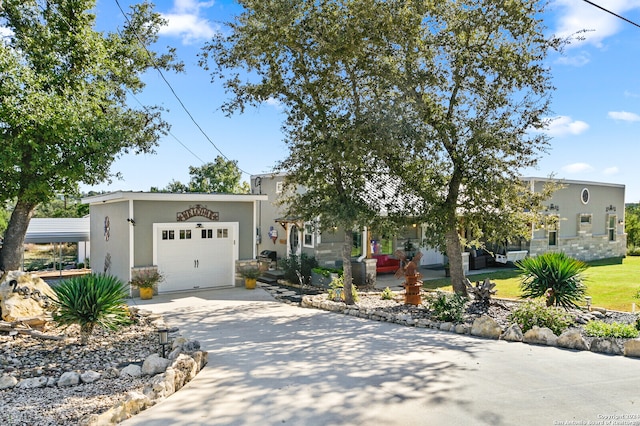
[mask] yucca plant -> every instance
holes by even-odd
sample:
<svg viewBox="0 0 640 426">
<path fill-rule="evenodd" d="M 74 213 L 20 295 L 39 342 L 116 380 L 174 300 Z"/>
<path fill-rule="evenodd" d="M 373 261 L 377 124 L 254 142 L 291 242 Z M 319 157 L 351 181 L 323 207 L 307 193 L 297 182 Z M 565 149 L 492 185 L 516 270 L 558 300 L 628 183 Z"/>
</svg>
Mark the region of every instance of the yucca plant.
<svg viewBox="0 0 640 426">
<path fill-rule="evenodd" d="M 522 273 L 520 286 L 523 298 L 530 298 L 545 297 L 547 306 L 560 306 L 566 309 L 578 307 L 578 303 L 583 299 L 586 293 L 586 287 L 583 282 L 584 278 L 582 273 L 589 267 L 586 263 L 570 257 L 563 253 L 549 252 L 533 258 L 527 258 L 517 262 L 516 265 Z"/>
<path fill-rule="evenodd" d="M 115 330 L 130 323 L 129 313 L 125 301 L 127 294 L 125 284 L 116 277 L 100 274 L 89 274 L 82 276 L 71 278 L 63 281 L 57 286 L 53 288 L 55 294 L 53 319 L 61 325 L 66 326 L 76 324 L 80 325 L 81 339 L 81 344 L 86 345 L 93 331 L 96 326 L 106 329 Z"/>
</svg>

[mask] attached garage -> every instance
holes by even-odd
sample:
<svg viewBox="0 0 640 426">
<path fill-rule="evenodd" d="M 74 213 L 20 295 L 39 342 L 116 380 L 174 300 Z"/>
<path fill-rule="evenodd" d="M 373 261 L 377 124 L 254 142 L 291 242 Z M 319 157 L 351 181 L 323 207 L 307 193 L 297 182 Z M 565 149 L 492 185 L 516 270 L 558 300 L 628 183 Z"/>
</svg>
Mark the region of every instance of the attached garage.
<svg viewBox="0 0 640 426">
<path fill-rule="evenodd" d="M 155 268 L 165 276 L 165 281 L 158 286 L 158 293 L 233 286 L 236 284 L 236 264 L 238 260 L 253 259 L 257 256 L 256 234 L 257 222 L 257 201 L 267 200 L 266 195 L 234 194 L 181 194 L 130 192 L 117 192 L 85 198 L 83 202 L 90 203 L 92 257 L 91 264 L 93 271 L 117 276 L 127 283 L 138 269 Z"/>
</svg>

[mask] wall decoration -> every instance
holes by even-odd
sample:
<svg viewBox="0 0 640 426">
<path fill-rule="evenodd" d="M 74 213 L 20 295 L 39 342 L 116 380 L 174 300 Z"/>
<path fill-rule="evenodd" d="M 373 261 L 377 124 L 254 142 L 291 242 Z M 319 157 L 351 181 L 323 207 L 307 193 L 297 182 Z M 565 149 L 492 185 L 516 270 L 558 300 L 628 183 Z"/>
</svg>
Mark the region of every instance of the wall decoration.
<svg viewBox="0 0 640 426">
<path fill-rule="evenodd" d="M 197 204 L 181 212 L 177 212 L 177 221 L 185 221 L 193 217 L 204 217 L 209 219 L 213 221 L 219 221 L 219 212 L 215 212 L 210 210 L 205 206 Z"/>
</svg>

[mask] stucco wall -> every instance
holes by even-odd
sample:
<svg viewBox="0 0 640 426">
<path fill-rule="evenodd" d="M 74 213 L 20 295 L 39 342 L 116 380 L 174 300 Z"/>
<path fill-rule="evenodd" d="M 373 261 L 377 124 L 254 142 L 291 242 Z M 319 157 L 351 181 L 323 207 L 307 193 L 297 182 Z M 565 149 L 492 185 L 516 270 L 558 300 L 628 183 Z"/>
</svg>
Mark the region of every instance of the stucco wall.
<svg viewBox="0 0 640 426">
<path fill-rule="evenodd" d="M 127 220 L 128 216 L 128 201 L 119 202 L 90 205 L 90 211 L 91 219 L 90 223 L 91 253 L 90 263 L 93 273 L 107 273 L 118 277 L 126 283 L 130 278 L 130 266 L 129 233 L 132 226 Z M 105 217 L 109 217 L 109 240 L 105 239 Z"/>
</svg>

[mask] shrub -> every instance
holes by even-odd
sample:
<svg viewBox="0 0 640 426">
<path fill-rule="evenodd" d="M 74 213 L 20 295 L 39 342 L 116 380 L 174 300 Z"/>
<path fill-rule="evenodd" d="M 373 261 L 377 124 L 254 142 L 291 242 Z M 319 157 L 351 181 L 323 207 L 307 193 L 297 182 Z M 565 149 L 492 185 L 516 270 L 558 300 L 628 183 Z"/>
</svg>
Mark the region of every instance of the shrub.
<svg viewBox="0 0 640 426">
<path fill-rule="evenodd" d="M 310 283 L 312 269 L 318 267 L 318 263 L 314 256 L 310 257 L 304 253 L 299 256 L 291 254 L 282 261 L 283 265 L 284 279 L 292 283 L 299 283 L 298 273 L 300 273 L 304 284 Z"/>
<path fill-rule="evenodd" d="M 611 323 L 607 323 L 603 321 L 595 320 L 588 322 L 585 326 L 585 331 L 588 336 L 597 337 L 631 338 L 636 338 L 640 334 L 635 324 L 628 324 L 616 322 Z"/>
<path fill-rule="evenodd" d="M 439 292 L 435 295 L 430 295 L 426 297 L 430 308 L 433 312 L 434 318 L 440 321 L 451 322 L 455 322 L 457 323 L 462 322 L 465 305 L 467 300 L 466 298 L 454 293 L 449 293 Z"/>
<path fill-rule="evenodd" d="M 533 258 L 529 258 L 516 262 L 517 267 L 522 271 L 520 287 L 522 291 L 521 298 L 536 298 L 544 296 L 546 300 L 547 306 L 560 306 L 566 309 L 577 307 L 577 303 L 585 298 L 586 288 L 583 281 L 582 272 L 589 267 L 586 263 L 570 257 L 563 253 L 549 252 Z"/>
<path fill-rule="evenodd" d="M 381 295 L 381 299 L 384 300 L 392 300 L 394 296 L 394 293 L 389 289 L 391 288 L 387 287 L 382 291 Z"/>
<path fill-rule="evenodd" d="M 127 296 L 125 284 L 117 278 L 112 276 L 99 274 L 90 274 L 72 278 L 63 281 L 53 289 L 56 295 L 53 301 L 54 310 L 53 317 L 55 321 L 64 326 L 79 324 L 81 333 L 81 344 L 87 344 L 95 326 L 111 330 L 115 330 L 122 326 L 130 323 L 129 313 L 125 301 Z"/>
<path fill-rule="evenodd" d="M 508 318 L 511 324 L 515 323 L 519 325 L 523 332 L 530 330 L 535 326 L 542 327 L 546 327 L 552 330 L 554 334 L 559 335 L 570 326 L 574 324 L 575 321 L 573 316 L 565 311 L 556 307 L 551 307 L 545 306 L 541 301 L 527 301 L 519 306 L 511 312 Z"/>
<path fill-rule="evenodd" d="M 345 300 L 344 289 L 344 284 L 343 275 L 333 279 L 329 285 L 328 296 L 330 300 L 338 302 L 342 302 Z M 352 297 L 354 302 L 357 302 L 359 298 L 356 286 L 352 284 L 351 288 L 352 290 Z"/>
<path fill-rule="evenodd" d="M 628 247 L 627 250 L 626 254 L 629 256 L 640 256 L 640 246 L 630 246 L 632 247 Z"/>
</svg>

